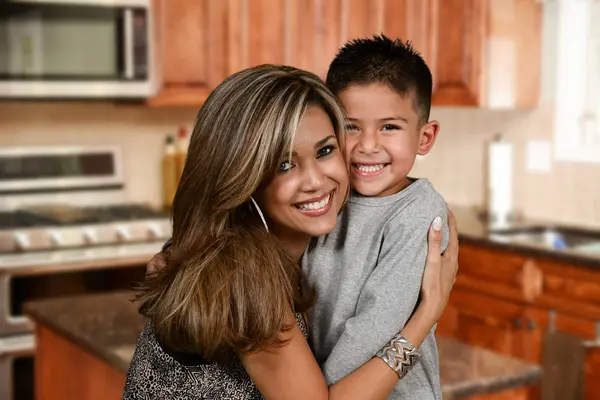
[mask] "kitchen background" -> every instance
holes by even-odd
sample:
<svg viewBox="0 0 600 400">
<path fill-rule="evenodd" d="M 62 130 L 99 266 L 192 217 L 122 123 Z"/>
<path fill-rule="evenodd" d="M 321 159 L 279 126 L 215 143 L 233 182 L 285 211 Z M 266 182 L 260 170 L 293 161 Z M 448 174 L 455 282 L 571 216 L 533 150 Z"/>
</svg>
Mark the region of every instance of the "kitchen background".
<svg viewBox="0 0 600 400">
<path fill-rule="evenodd" d="M 600 243 L 600 54 L 600 29 L 591 22 L 600 19 L 600 0 L 121 0 L 51 0 L 48 7 L 61 10 L 97 7 L 108 23 L 132 21 L 127 9 L 148 10 L 148 48 L 142 43 L 136 54 L 148 49 L 149 95 L 118 96 L 85 86 L 85 73 L 63 86 L 41 78 L 37 89 L 12 70 L 9 57 L 17 58 L 5 40 L 11 17 L 41 1 L 0 1 L 0 153 L 13 149 L 118 147 L 124 175 L 118 201 L 126 205 L 148 205 L 154 211 L 125 217 L 145 223 L 155 217 L 164 223 L 164 165 L 167 137 L 176 137 L 183 126 L 190 134 L 197 111 L 212 88 L 233 71 L 262 62 L 288 63 L 323 74 L 336 48 L 347 39 L 381 32 L 411 40 L 432 68 L 435 84 L 432 117 L 441 122 L 441 132 L 432 153 L 416 161 L 412 176 L 429 178 L 457 213 L 461 237 L 461 268 L 449 306 L 439 326 L 441 374 L 445 399 L 599 399 L 600 349 L 600 254 L 577 252 L 576 245 Z M 14 249 L 2 241 L 11 226 L 0 226 L 0 299 L 0 400 L 31 399 L 35 387 L 36 399 L 118 398 L 138 332 L 143 325 L 123 290 L 132 283 L 128 268 L 143 277 L 144 264 L 168 234 L 153 226 L 143 240 L 115 225 L 115 243 L 99 245 L 91 235 L 84 258 L 62 261 L 60 248 L 33 251 L 20 239 Z M 506 222 L 515 239 L 495 230 L 496 221 L 481 217 L 490 204 L 490 145 L 499 137 L 512 148 L 512 156 L 493 165 L 502 177 L 492 190 L 500 194 L 500 208 L 519 218 Z M 58 66 L 88 50 L 73 35 L 71 46 L 46 44 Z M 53 258 L 47 265 L 61 265 L 59 274 L 27 261 L 41 255 Z M 0 211 L 13 211 L 9 189 L 0 200 Z M 22 312 L 38 324 L 34 332 L 32 324 L 13 324 Z M 98 41 L 121 51 L 129 39 L 122 42 Z M 138 72 L 128 68 L 126 55 L 122 73 L 129 79 Z M 117 79 L 109 83 L 119 91 L 128 84 Z M 40 33 L 26 24 L 23 32 Z M 90 36 L 84 25 L 74 28 Z M 567 353 L 551 352 L 558 347 Z"/>
<path fill-rule="evenodd" d="M 526 111 L 501 111 L 478 109 L 443 107 L 433 107 L 431 116 L 441 122 L 441 132 L 433 150 L 426 158 L 418 160 L 413 171 L 413 176 L 428 176 L 450 204 L 465 206 L 484 206 L 487 187 L 485 174 L 487 145 L 498 132 L 514 144 L 513 204 L 515 209 L 529 217 L 600 228 L 600 164 L 552 161 L 549 171 L 527 170 L 527 147 L 530 141 L 545 141 L 550 145 L 553 138 L 553 104 L 542 104 L 539 109 Z M 196 109 L 152 109 L 130 105 L 71 103 L 67 104 L 45 103 L 3 103 L 0 112 L 0 146 L 47 145 L 118 145 L 124 152 L 127 200 L 148 202 L 158 207 L 162 201 L 161 159 L 166 135 L 175 135 L 181 124 L 191 129 L 196 113 Z"/>
</svg>

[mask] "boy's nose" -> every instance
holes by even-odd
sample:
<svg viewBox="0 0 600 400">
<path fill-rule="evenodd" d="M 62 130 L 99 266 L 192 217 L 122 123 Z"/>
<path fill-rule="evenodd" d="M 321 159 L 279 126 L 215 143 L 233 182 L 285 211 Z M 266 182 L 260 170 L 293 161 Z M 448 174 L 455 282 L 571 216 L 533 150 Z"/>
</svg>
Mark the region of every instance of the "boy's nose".
<svg viewBox="0 0 600 400">
<path fill-rule="evenodd" d="M 367 133 L 363 134 L 358 144 L 358 150 L 362 153 L 367 154 L 378 153 L 379 149 L 377 138 L 374 134 Z"/>
</svg>

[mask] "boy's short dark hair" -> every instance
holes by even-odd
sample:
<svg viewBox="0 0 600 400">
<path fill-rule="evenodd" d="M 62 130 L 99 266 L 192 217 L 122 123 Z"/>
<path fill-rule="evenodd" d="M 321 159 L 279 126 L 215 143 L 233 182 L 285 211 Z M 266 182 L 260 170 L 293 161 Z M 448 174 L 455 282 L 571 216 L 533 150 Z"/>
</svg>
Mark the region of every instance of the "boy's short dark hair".
<svg viewBox="0 0 600 400">
<path fill-rule="evenodd" d="M 426 123 L 429 118 L 432 90 L 432 75 L 427 65 L 420 54 L 412 48 L 410 42 L 403 42 L 399 39 L 393 40 L 382 34 L 367 38 L 356 39 L 348 42 L 340 49 L 328 69 L 326 83 L 333 92 L 337 95 L 352 85 L 366 85 L 374 83 L 381 83 L 385 84 L 402 96 L 412 95 L 415 110 L 419 118 L 420 123 Z"/>
</svg>

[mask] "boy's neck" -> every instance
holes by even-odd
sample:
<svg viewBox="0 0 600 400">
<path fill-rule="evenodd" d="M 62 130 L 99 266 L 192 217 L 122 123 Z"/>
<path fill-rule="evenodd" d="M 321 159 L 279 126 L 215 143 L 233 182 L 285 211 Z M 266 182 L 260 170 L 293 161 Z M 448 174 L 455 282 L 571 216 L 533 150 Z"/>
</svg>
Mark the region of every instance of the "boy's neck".
<svg viewBox="0 0 600 400">
<path fill-rule="evenodd" d="M 381 198 L 395 195 L 405 189 L 417 180 L 418 179 L 411 178 L 407 176 L 407 177 L 403 178 L 394 188 L 392 192 L 387 192 L 387 188 L 385 194 L 380 193 L 372 196 L 364 196 L 367 197 L 376 197 Z"/>
</svg>

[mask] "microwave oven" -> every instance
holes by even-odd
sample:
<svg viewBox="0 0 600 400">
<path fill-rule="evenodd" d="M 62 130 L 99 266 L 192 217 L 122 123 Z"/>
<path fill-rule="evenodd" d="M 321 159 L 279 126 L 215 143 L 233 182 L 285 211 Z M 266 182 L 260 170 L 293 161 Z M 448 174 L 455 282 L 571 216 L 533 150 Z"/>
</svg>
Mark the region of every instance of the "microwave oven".
<svg viewBox="0 0 600 400">
<path fill-rule="evenodd" d="M 155 94 L 155 84 L 153 62 L 151 0 L 0 0 L 0 99 L 78 98 L 145 98 Z"/>
</svg>

